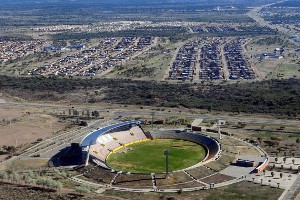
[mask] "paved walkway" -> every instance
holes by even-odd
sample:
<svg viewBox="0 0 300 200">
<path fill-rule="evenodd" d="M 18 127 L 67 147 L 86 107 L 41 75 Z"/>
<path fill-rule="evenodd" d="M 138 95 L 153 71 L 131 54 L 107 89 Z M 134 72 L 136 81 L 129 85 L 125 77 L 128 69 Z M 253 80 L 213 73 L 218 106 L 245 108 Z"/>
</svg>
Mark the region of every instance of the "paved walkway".
<svg viewBox="0 0 300 200">
<path fill-rule="evenodd" d="M 230 166 L 225 169 L 221 171 L 220 170 L 220 174 L 222 174 L 230 176 L 237 178 L 239 178 L 245 175 L 247 175 L 251 173 L 255 168 L 253 167 L 246 167 L 234 166 Z"/>
<path fill-rule="evenodd" d="M 294 196 L 297 191 L 300 187 L 300 177 L 299 174 L 297 178 L 291 187 L 286 189 L 279 199 L 280 200 L 293 200 L 295 199 Z M 296 199 L 298 199 L 299 200 L 300 198 L 299 194 Z"/>
</svg>

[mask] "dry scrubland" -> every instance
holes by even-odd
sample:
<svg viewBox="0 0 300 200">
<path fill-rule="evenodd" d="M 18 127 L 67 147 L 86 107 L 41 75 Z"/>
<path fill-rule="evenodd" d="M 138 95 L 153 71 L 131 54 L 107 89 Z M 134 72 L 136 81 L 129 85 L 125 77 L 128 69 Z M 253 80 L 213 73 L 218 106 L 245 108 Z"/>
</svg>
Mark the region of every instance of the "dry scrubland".
<svg viewBox="0 0 300 200">
<path fill-rule="evenodd" d="M 40 138 L 44 139 L 53 135 L 53 133 L 64 129 L 67 124 L 58 120 L 58 119 L 48 114 L 45 114 L 43 110 L 39 109 L 29 108 L 14 108 L 8 109 L 4 108 L 0 108 L 0 138 L 1 138 L 0 142 L 0 146 L 5 145 L 15 145 L 19 145 L 33 142 Z"/>
</svg>

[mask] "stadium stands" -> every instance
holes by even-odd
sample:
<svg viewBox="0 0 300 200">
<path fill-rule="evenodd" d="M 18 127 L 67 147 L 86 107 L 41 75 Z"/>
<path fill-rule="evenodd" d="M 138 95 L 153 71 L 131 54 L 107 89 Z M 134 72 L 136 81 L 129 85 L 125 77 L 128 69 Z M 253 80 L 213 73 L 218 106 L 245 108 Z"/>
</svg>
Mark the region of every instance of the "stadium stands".
<svg viewBox="0 0 300 200">
<path fill-rule="evenodd" d="M 194 177 L 194 178 L 199 179 L 209 176 L 215 173 L 216 173 L 216 172 L 204 166 L 200 166 L 189 170 L 186 171 Z"/>
<path fill-rule="evenodd" d="M 215 174 L 214 174 L 210 176 L 206 177 L 200 180 L 203 181 L 205 183 L 209 184 L 213 183 L 215 184 L 224 182 L 235 179 L 234 177 L 228 176 L 223 174 L 217 173 Z"/>
<path fill-rule="evenodd" d="M 213 162 L 206 163 L 205 166 L 215 171 L 220 171 L 228 167 L 231 163 L 232 162 L 235 160 L 235 157 L 223 154 L 218 158 L 218 159 Z"/>
<path fill-rule="evenodd" d="M 116 124 L 115 124 L 108 126 L 102 128 L 94 131 L 89 134 L 85 137 L 83 139 L 81 142 L 81 147 L 83 148 L 97 143 L 97 139 L 100 138 L 98 137 L 107 133 L 119 131 L 116 129 L 128 126 L 135 124 L 137 124 L 137 125 L 141 123 L 141 121 L 137 120 L 132 120 L 130 121 L 123 122 Z"/>
<path fill-rule="evenodd" d="M 160 189 L 172 189 L 185 188 L 200 187 L 204 187 L 205 185 L 195 181 L 188 181 L 190 182 L 180 183 L 179 183 L 175 185 L 166 185 L 158 187 Z"/>
<path fill-rule="evenodd" d="M 102 168 L 96 167 L 91 170 L 84 173 L 84 176 L 88 178 L 101 183 L 110 184 L 112 179 L 113 179 L 116 174 L 111 172 L 110 170 L 106 170 Z"/>
<path fill-rule="evenodd" d="M 196 134 L 187 132 L 177 132 L 162 131 L 154 133 L 152 135 L 153 138 L 162 138 L 160 139 L 166 138 L 170 138 L 186 140 L 194 142 L 201 145 L 205 147 L 208 152 L 207 151 L 207 156 L 205 159 L 205 160 L 209 160 L 213 158 L 217 157 L 220 150 L 220 145 L 218 141 L 213 138 L 209 137 L 205 135 L 200 134 Z"/>
<path fill-rule="evenodd" d="M 152 179 L 150 174 L 136 174 L 130 173 L 132 174 L 120 174 L 116 179 L 116 185 L 124 187 L 129 186 L 149 187 L 152 187 Z"/>
<path fill-rule="evenodd" d="M 177 171 L 179 172 L 170 173 L 167 179 L 165 178 L 165 174 L 155 174 L 156 183 L 157 187 L 162 186 L 174 184 L 184 183 L 185 182 L 189 182 L 193 180 L 188 176 L 188 175 L 181 171 Z"/>
<path fill-rule="evenodd" d="M 91 157 L 99 160 L 103 162 L 105 162 L 107 157 L 112 152 L 127 144 L 129 144 L 133 142 L 141 141 L 147 139 L 147 138 L 143 131 L 139 126 L 135 125 L 129 125 L 127 124 L 124 126 L 116 128 L 116 130 L 119 132 L 115 132 L 114 133 L 115 129 L 108 131 L 110 132 L 101 135 L 100 134 L 98 138 L 96 138 L 96 143 L 90 146 L 89 152 Z"/>
</svg>

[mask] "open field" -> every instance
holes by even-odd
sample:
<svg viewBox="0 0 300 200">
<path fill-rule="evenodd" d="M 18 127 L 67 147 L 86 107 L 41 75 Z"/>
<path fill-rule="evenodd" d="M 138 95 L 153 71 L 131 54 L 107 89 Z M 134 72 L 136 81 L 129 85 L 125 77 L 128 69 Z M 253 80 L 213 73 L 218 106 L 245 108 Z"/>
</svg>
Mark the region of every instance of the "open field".
<svg viewBox="0 0 300 200">
<path fill-rule="evenodd" d="M 300 68 L 299 64 L 300 60 L 298 55 L 294 53 L 296 46 L 292 43 L 291 43 L 287 37 L 280 35 L 281 36 L 261 37 L 257 37 L 252 40 L 247 44 L 245 49 L 247 54 L 249 58 L 249 62 L 257 68 L 262 79 L 274 79 L 285 78 L 283 79 L 292 78 L 300 78 Z M 278 56 L 282 56 L 282 59 L 274 59 L 270 58 L 260 59 L 257 58 L 257 55 L 265 53 L 273 53 L 275 48 L 285 48 L 282 54 L 277 53 Z"/>
<path fill-rule="evenodd" d="M 164 150 L 167 149 L 169 150 L 169 170 L 172 171 L 183 169 L 199 162 L 205 157 L 205 149 L 201 146 L 197 144 L 190 142 L 181 140 L 167 139 L 161 139 L 159 140 L 155 140 L 144 142 L 139 143 L 128 146 L 114 153 L 109 156 L 107 160 L 109 166 L 115 169 L 123 171 L 138 172 L 146 173 L 155 172 L 165 172 L 165 161 Z"/>
<path fill-rule="evenodd" d="M 53 135 L 53 133 L 64 129 L 67 124 L 66 122 L 59 121 L 59 119 L 51 115 L 44 113 L 43 109 L 27 108 L 0 108 L 0 138 L 1 138 L 0 142 L 0 146 L 5 145 L 19 145 L 34 142 L 38 139 L 44 139 L 48 137 Z"/>
</svg>

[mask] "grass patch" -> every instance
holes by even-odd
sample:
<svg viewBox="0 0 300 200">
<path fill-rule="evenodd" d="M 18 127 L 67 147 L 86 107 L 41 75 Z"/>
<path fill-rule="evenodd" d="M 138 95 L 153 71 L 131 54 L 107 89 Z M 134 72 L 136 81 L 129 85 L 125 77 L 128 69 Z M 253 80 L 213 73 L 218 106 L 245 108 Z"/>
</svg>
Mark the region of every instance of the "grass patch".
<svg viewBox="0 0 300 200">
<path fill-rule="evenodd" d="M 135 144 L 129 146 L 129 150 L 125 152 L 121 150 L 110 155 L 107 160 L 109 166 L 115 169 L 123 171 L 138 172 L 147 173 L 156 172 L 156 173 L 165 171 L 165 161 L 164 150 L 167 149 L 169 150 L 169 170 L 173 171 L 186 168 L 195 164 L 201 161 L 205 157 L 206 153 L 205 148 L 195 143 L 187 141 L 172 139 L 161 139 L 157 140 L 153 140 Z"/>
<path fill-rule="evenodd" d="M 19 170 L 40 169 L 39 168 L 47 166 L 49 159 L 25 159 L 21 160 L 15 160 L 10 163 L 6 166 L 6 169 Z"/>
</svg>

